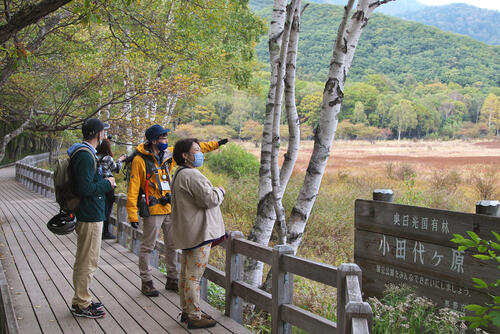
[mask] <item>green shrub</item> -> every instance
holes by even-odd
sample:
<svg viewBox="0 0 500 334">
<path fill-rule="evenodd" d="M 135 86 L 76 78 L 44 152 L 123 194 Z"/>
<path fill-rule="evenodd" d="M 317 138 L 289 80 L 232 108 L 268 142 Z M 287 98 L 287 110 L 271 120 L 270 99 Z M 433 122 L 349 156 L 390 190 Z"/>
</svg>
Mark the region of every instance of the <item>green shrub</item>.
<svg viewBox="0 0 500 334">
<path fill-rule="evenodd" d="M 491 298 L 491 302 L 484 305 L 471 304 L 466 306 L 466 309 L 475 313 L 475 316 L 467 316 L 463 318 L 470 322 L 470 328 L 473 329 L 482 326 L 488 326 L 490 323 L 494 326 L 500 329 L 500 297 L 498 294 L 498 289 L 500 286 L 500 279 L 490 282 L 486 282 L 480 278 L 472 278 L 475 284 L 473 287 L 485 290 Z M 481 239 L 477 234 L 471 231 L 466 231 L 470 239 L 454 233 L 454 237 L 451 241 L 460 245 L 457 250 L 462 251 L 471 249 L 480 253 L 473 255 L 475 258 L 492 263 L 500 270 L 500 255 L 497 255 L 500 250 L 500 234 L 491 231 L 495 238 L 488 240 Z"/>
<path fill-rule="evenodd" d="M 239 145 L 234 143 L 229 143 L 228 145 L 222 146 L 218 152 L 207 156 L 207 166 L 214 172 L 220 173 L 223 172 L 235 178 L 238 178 L 248 176 L 257 176 L 260 165 L 258 159 Z"/>
</svg>

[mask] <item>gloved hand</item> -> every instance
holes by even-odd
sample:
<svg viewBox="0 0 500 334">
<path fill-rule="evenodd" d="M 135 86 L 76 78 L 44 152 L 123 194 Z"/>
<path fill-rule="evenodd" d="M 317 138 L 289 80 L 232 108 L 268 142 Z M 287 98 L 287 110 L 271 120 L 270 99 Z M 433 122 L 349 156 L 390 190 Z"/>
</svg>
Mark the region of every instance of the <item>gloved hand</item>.
<svg viewBox="0 0 500 334">
<path fill-rule="evenodd" d="M 228 139 L 226 138 L 224 139 L 222 139 L 218 141 L 219 146 L 221 146 L 227 143 L 228 141 Z"/>
<path fill-rule="evenodd" d="M 130 224 L 134 229 L 138 229 L 139 225 L 138 222 L 131 222 Z"/>
</svg>

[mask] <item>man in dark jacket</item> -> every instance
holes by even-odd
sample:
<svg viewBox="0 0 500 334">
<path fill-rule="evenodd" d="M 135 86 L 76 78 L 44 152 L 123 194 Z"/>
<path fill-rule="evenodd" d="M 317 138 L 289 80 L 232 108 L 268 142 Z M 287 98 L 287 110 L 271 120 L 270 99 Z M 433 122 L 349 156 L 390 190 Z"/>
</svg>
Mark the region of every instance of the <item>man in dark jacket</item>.
<svg viewBox="0 0 500 334">
<path fill-rule="evenodd" d="M 83 123 L 82 130 L 84 142 L 72 145 L 68 150 L 68 156 L 80 147 L 85 148 L 75 153 L 70 162 L 71 172 L 75 187 L 74 191 L 80 198 L 80 204 L 76 212 L 77 224 L 76 228 L 77 238 L 77 248 L 73 272 L 73 282 L 75 291 L 72 301 L 72 311 L 75 316 L 91 318 L 102 318 L 105 314 L 102 303 L 93 302 L 89 290 L 91 279 L 97 267 L 100 252 L 103 221 L 105 217 L 105 193 L 113 189 L 116 185 L 113 177 L 103 178 L 96 155 L 96 148 L 105 136 L 105 129 L 110 126 L 95 118 L 90 118 Z"/>
</svg>

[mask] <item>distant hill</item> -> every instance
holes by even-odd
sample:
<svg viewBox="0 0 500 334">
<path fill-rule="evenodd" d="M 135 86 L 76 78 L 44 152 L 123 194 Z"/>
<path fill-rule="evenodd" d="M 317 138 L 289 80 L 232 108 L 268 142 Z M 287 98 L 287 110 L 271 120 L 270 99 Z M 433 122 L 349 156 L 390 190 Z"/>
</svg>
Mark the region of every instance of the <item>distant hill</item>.
<svg viewBox="0 0 500 334">
<path fill-rule="evenodd" d="M 394 80 L 402 83 L 410 73 L 417 81 L 436 80 L 443 82 L 455 82 L 463 86 L 481 82 L 489 86 L 500 86 L 500 46 L 490 46 L 461 35 L 445 32 L 433 27 L 380 14 L 373 14 L 367 27 L 363 32 L 349 76 L 349 80 L 359 80 L 369 73 L 383 73 Z M 303 13 L 297 67 L 299 78 L 324 81 L 327 76 L 334 38 L 344 9 L 340 6 L 320 4 L 311 4 Z M 265 35 L 256 48 L 258 59 L 268 62 L 267 37 Z M 270 18 L 271 6 L 258 12 L 265 17 Z"/>
<path fill-rule="evenodd" d="M 464 4 L 458 3 L 440 6 L 427 6 L 415 0 L 397 0 L 399 1 L 390 2 L 376 9 L 376 13 L 381 13 L 406 19 L 437 27 L 443 30 L 463 34 L 488 44 L 493 45 L 500 45 L 500 11 L 484 9 Z M 255 11 L 259 11 L 266 7 L 272 6 L 274 0 L 250 0 L 250 8 Z M 308 2 L 324 4 L 332 4 L 344 6 L 348 0 L 309 0 Z"/>
<path fill-rule="evenodd" d="M 398 14 L 399 17 L 419 22 L 425 24 L 435 26 L 442 30 L 454 32 L 469 36 L 485 43 L 493 45 L 500 45 L 500 11 L 483 9 L 468 5 L 459 3 L 442 6 L 428 6 L 420 10 L 416 11 Z"/>
</svg>

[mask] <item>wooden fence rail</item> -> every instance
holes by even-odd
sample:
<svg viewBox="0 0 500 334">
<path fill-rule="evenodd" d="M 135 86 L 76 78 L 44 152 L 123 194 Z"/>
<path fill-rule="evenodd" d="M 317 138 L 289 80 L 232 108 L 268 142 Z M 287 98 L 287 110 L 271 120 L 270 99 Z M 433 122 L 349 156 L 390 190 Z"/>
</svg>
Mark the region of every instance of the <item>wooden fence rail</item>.
<svg viewBox="0 0 500 334">
<path fill-rule="evenodd" d="M 341 333 L 366 334 L 370 332 L 373 314 L 369 304 L 363 301 L 361 295 L 361 269 L 355 264 L 343 264 L 337 267 L 300 258 L 294 255 L 291 247 L 282 245 L 271 248 L 246 240 L 241 232 L 230 232 L 227 240 L 222 244 L 226 250 L 225 272 L 208 264 L 201 283 L 201 297 L 207 299 L 207 279 L 225 289 L 225 314 L 241 324 L 243 319 L 243 300 L 254 304 L 259 308 L 270 313 L 272 321 L 272 333 L 292 333 L 292 325 L 312 333 Z M 294 274 L 337 288 L 337 323 L 293 305 L 294 283 Z M 110 216 L 110 223 L 115 226 L 118 242 L 138 255 L 142 230 L 132 228 L 127 221 L 126 202 L 126 195 L 118 194 L 115 199 L 117 206 L 116 215 Z M 47 197 L 54 197 L 52 172 L 44 170 L 19 161 L 16 165 L 16 178 L 30 189 Z M 272 272 L 272 291 L 269 293 L 242 281 L 242 264 L 245 256 L 270 264 Z M 164 242 L 157 239 L 150 264 L 157 267 L 160 263 L 160 255 L 164 249 Z M 40 158 L 37 162 L 44 160 Z"/>
</svg>

